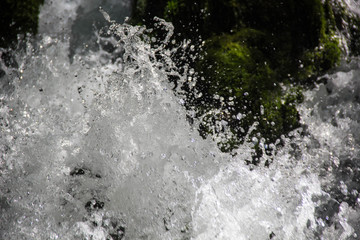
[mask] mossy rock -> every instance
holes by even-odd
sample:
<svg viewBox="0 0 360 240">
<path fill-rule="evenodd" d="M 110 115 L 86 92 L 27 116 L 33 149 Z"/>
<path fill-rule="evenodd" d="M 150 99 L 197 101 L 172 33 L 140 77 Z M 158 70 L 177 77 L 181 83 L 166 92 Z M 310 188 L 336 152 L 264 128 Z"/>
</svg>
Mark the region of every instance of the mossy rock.
<svg viewBox="0 0 360 240">
<path fill-rule="evenodd" d="M 24 34 L 28 33 L 35 34 L 37 33 L 38 23 L 38 18 L 40 5 L 44 3 L 44 0 L 20 0 L 22 1 L 14 0 L 2 0 L 0 12 L 0 34 L 1 32 L 0 40 L 0 47 L 4 48 L 9 47 L 17 41 L 17 34 Z"/>
<path fill-rule="evenodd" d="M 280 85 L 282 80 L 273 68 L 266 62 L 267 58 L 257 47 L 259 43 L 264 41 L 265 34 L 259 31 L 251 29 L 244 29 L 232 35 L 226 34 L 209 38 L 204 47 L 203 59 L 197 63 L 197 71 L 200 76 L 196 86 L 196 92 L 202 92 L 201 97 L 193 97 L 193 104 L 198 108 L 198 117 L 202 116 L 201 133 L 203 137 L 210 135 L 218 136 L 226 134 L 221 127 L 213 128 L 219 120 L 225 122 L 230 128 L 229 139 L 219 141 L 220 148 L 224 151 L 231 151 L 244 141 L 251 126 L 256 122 L 257 126 L 250 135 L 264 138 L 266 143 L 274 142 L 282 135 L 299 126 L 299 115 L 296 109 L 296 104 L 302 101 L 301 91 L 297 88 L 290 88 L 295 90 L 284 91 Z M 217 112 L 213 109 L 223 109 Z"/>
<path fill-rule="evenodd" d="M 339 64 L 342 54 L 339 42 L 336 37 L 336 32 L 340 27 L 339 10 L 333 1 L 309 0 L 300 1 L 290 0 L 283 1 L 273 0 L 226 0 L 222 1 L 208 0 L 161 0 L 156 10 L 152 8 L 157 1 L 148 0 L 142 16 L 146 23 L 150 23 L 152 16 L 156 15 L 172 22 L 175 27 L 175 37 L 191 39 L 198 52 L 190 54 L 200 56 L 197 60 L 188 62 L 190 68 L 195 68 L 196 73 L 193 77 L 197 79 L 195 87 L 191 87 L 192 82 L 184 85 L 188 101 L 186 106 L 190 109 L 195 109 L 197 113 L 196 117 L 201 118 L 200 133 L 203 137 L 211 136 L 216 140 L 223 151 L 231 151 L 244 141 L 253 138 L 264 139 L 265 143 L 273 143 L 283 135 L 300 126 L 296 105 L 302 101 L 301 87 L 315 82 L 318 76 Z M 257 157 L 261 156 L 262 150 L 256 147 Z M 184 65 L 184 61 L 175 59 L 180 65 Z"/>
</svg>

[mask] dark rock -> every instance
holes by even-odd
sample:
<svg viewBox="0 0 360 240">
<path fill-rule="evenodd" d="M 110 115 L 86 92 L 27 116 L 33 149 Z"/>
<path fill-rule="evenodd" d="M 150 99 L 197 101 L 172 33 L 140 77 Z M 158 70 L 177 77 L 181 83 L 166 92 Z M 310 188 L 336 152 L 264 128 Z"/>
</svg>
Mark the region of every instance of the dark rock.
<svg viewBox="0 0 360 240">
<path fill-rule="evenodd" d="M 6 74 L 6 72 L 4 70 L 0 69 L 0 78 L 4 77 Z"/>
<path fill-rule="evenodd" d="M 174 54 L 174 60 L 180 68 L 185 65 L 195 69 L 196 73 L 191 76 L 197 79 L 195 88 L 189 82 L 180 87 L 186 96 L 185 106 L 196 111 L 195 118 L 200 118 L 199 134 L 204 138 L 210 135 L 227 136 L 217 143 L 221 151 L 230 152 L 238 147 L 245 139 L 251 126 L 257 124 L 250 134 L 249 138 L 265 139 L 265 144 L 275 143 L 279 138 L 300 126 L 299 115 L 295 105 L 303 101 L 302 89 L 313 86 L 318 76 L 339 64 L 342 53 L 338 42 L 334 37 L 335 31 L 340 28 L 339 9 L 334 1 L 308 0 L 301 1 L 253 0 L 226 1 L 203 0 L 192 1 L 188 0 L 136 0 L 133 9 L 133 22 L 153 26 L 153 17 L 158 16 L 172 22 L 175 27 L 175 38 L 182 41 L 185 37 L 190 39 L 195 49 L 193 52 L 181 49 L 179 54 Z M 271 155 L 273 151 L 263 151 L 258 142 L 254 147 L 253 159 L 248 162 L 255 164 L 259 163 L 263 154 Z M 226 127 L 215 125 L 220 122 L 226 123 Z M 210 111 L 215 108 L 221 112 L 215 114 Z M 163 31 L 156 31 L 152 34 L 163 35 Z M 225 134 L 228 128 L 231 133 L 231 137 Z M 214 95 L 220 96 L 214 100 Z M 286 90 L 281 86 L 287 86 Z M 170 77 L 170 81 L 175 81 Z M 239 113 L 242 117 L 238 118 Z"/>
<path fill-rule="evenodd" d="M 334 217 L 339 211 L 340 203 L 333 199 L 331 199 L 326 202 L 315 208 L 315 215 L 317 218 L 321 218 L 328 226 L 331 226 L 334 222 Z"/>
<path fill-rule="evenodd" d="M 85 171 L 81 168 L 76 168 L 70 172 L 71 177 L 72 176 L 77 175 L 84 175 L 85 173 Z"/>
<path fill-rule="evenodd" d="M 103 225 L 103 226 L 107 231 L 109 233 L 109 237 L 111 237 L 112 238 L 107 238 L 107 240 L 111 240 L 109 239 L 116 240 L 120 240 L 124 238 L 125 234 L 125 229 L 126 231 L 125 225 L 123 221 L 115 218 L 111 218 L 110 223 L 109 225 Z"/>
<path fill-rule="evenodd" d="M 24 0 L 20 1 L 12 0 L 2 0 L 1 4 L 0 13 L 0 33 L 2 33 L 0 36 L 0 47 L 4 48 L 11 47 L 17 40 L 17 34 L 25 34 L 27 33 L 36 34 L 38 25 L 38 18 L 40 5 L 43 4 L 44 0 Z"/>
<path fill-rule="evenodd" d="M 86 167 L 76 167 L 70 172 L 70 176 L 77 176 L 86 175 L 91 178 L 102 178 L 100 174 L 98 173 L 94 173 L 89 169 Z"/>
<path fill-rule="evenodd" d="M 91 212 L 95 210 L 103 209 L 104 205 L 105 205 L 105 203 L 96 199 L 93 199 L 89 201 L 85 204 L 85 209 L 89 212 Z"/>
<path fill-rule="evenodd" d="M 8 52 L 6 51 L 1 53 L 1 58 L 6 67 L 11 68 L 15 68 L 17 69 L 19 67 L 17 62 L 15 58 L 11 52 Z"/>
<path fill-rule="evenodd" d="M 360 163 L 359 159 L 353 158 L 346 156 L 340 156 L 340 164 L 338 167 L 334 167 L 333 173 L 335 176 L 335 180 L 333 181 L 331 189 L 328 191 L 331 196 L 339 202 L 346 202 L 352 207 L 357 207 L 359 203 L 360 183 Z M 342 188 L 346 187 L 346 192 Z"/>
</svg>

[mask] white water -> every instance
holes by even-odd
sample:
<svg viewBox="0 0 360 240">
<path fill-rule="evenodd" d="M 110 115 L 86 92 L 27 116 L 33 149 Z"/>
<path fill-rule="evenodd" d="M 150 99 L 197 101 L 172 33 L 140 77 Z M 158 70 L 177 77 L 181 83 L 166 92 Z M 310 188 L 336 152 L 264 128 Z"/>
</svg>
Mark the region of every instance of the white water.
<svg viewBox="0 0 360 240">
<path fill-rule="evenodd" d="M 306 92 L 306 102 L 299 106 L 302 122 L 307 126 L 305 137 L 301 128 L 295 131 L 292 138 L 284 138 L 285 146 L 279 150 L 269 168 L 261 166 L 251 168 L 245 164 L 245 159 L 251 159 L 251 143 L 246 143 L 239 148 L 235 157 L 220 152 L 213 141 L 200 138 L 195 126 L 190 126 L 186 119 L 186 111 L 182 105 L 183 100 L 173 94 L 165 71 L 172 67 L 168 52 L 161 52 L 168 65 L 153 60 L 154 53 L 163 49 L 153 49 L 139 37 L 144 29 L 123 25 L 113 25 L 122 42 L 113 53 L 108 53 L 103 44 L 80 43 L 74 39 L 77 23 L 84 23 L 82 19 L 94 10 L 94 2 L 79 1 L 46 3 L 41 12 L 40 33 L 36 41 L 15 54 L 19 67 L 13 68 L 1 64 L 7 75 L 1 80 L 10 82 L 0 96 L 1 135 L 0 142 L 0 239 L 217 239 L 357 239 L 360 232 L 358 204 L 351 206 L 346 202 L 340 203 L 340 210 L 319 210 L 335 201 L 330 193 L 337 191 L 343 197 L 351 194 L 356 201 L 358 193 L 353 191 L 356 186 L 350 176 L 356 175 L 359 138 L 359 104 L 358 100 L 360 68 L 357 59 L 328 77 L 328 83 Z M 351 173 L 344 176 L 339 173 L 345 161 L 350 162 Z M 114 42 L 114 38 L 103 39 L 91 33 L 89 39 Z M 122 8 L 129 8 L 129 3 L 123 3 Z M 326 216 L 333 223 L 327 225 Z M 84 10 L 80 16 L 79 5 Z"/>
</svg>

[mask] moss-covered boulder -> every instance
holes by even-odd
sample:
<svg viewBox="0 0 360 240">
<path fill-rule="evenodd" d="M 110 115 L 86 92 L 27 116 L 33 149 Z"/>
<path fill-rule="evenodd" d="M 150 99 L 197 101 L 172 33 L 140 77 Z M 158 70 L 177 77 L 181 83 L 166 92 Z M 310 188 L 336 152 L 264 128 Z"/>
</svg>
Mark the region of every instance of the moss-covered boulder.
<svg viewBox="0 0 360 240">
<path fill-rule="evenodd" d="M 251 29 L 243 29 L 233 34 L 224 34 L 220 36 L 215 36 L 207 40 L 203 50 L 206 53 L 201 60 L 197 62 L 196 70 L 198 75 L 195 91 L 201 95 L 192 96 L 192 103 L 197 107 L 198 113 L 197 117 L 201 118 L 200 132 L 203 136 L 212 135 L 218 136 L 223 134 L 226 129 L 213 127 L 217 121 L 226 121 L 234 138 L 229 142 L 226 138 L 218 142 L 222 150 L 230 151 L 245 140 L 253 137 L 263 138 L 266 143 L 274 142 L 283 134 L 299 126 L 299 116 L 295 105 L 303 100 L 299 88 L 292 87 L 291 90 L 286 91 L 281 87 L 286 81 L 269 64 L 267 56 L 257 47 L 265 41 L 266 35 L 259 31 Z M 256 126 L 251 134 L 248 132 L 256 122 Z M 218 113 L 216 109 L 222 109 Z"/>
<path fill-rule="evenodd" d="M 336 66 L 340 61 L 342 53 L 339 36 L 341 23 L 347 15 L 343 12 L 343 8 L 334 1 L 308 0 L 299 1 L 291 0 L 282 1 L 274 0 L 226 0 L 222 1 L 210 0 L 160 0 L 138 0 L 141 4 L 141 8 L 137 8 L 136 19 L 144 24 L 151 25 L 153 16 L 158 16 L 172 22 L 175 27 L 175 37 L 180 39 L 189 38 L 197 51 L 190 54 L 186 60 L 176 59 L 180 66 L 186 63 L 196 70 L 191 79 L 197 79 L 196 84 L 192 82 L 185 83 L 183 87 L 187 96 L 187 107 L 196 111 L 196 117 L 201 119 L 200 132 L 204 137 L 211 136 L 217 140 L 222 151 L 230 151 L 246 140 L 258 139 L 267 144 L 274 143 L 282 135 L 300 126 L 296 104 L 302 101 L 301 89 L 314 82 L 318 76 Z M 254 164 L 263 152 L 257 142 Z M 353 21 L 360 18 L 353 17 L 346 20 Z M 359 41 L 352 41 L 352 45 L 356 46 Z M 357 31 L 353 31 L 352 35 L 356 37 Z M 189 56 L 199 56 L 195 60 Z"/>
<path fill-rule="evenodd" d="M 0 10 L 0 47 L 4 48 L 9 47 L 15 42 L 17 41 L 17 35 L 29 33 L 36 34 L 38 26 L 38 18 L 40 5 L 43 4 L 44 0 L 2 0 Z"/>
</svg>

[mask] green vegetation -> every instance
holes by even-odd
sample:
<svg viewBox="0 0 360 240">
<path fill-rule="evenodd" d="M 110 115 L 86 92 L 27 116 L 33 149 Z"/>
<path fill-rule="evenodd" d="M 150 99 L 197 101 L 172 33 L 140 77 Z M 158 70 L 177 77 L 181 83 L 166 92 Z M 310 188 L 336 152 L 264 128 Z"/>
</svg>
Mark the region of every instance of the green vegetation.
<svg viewBox="0 0 360 240">
<path fill-rule="evenodd" d="M 143 12 L 137 11 L 135 19 L 143 19 L 142 24 L 152 25 L 152 16 L 158 16 L 172 22 L 175 28 L 176 36 L 179 40 L 190 38 L 197 51 L 194 55 L 200 56 L 193 61 L 189 57 L 184 60 L 174 58 L 180 65 L 189 64 L 196 72 L 192 77 L 197 79 L 195 87 L 189 85 L 193 83 L 184 84 L 183 88 L 187 93 L 187 108 L 196 110 L 196 117 L 201 119 L 200 133 L 203 137 L 211 136 L 216 140 L 223 151 L 231 151 L 244 141 L 261 140 L 266 144 L 275 143 L 280 136 L 300 126 L 296 105 L 303 100 L 301 89 L 314 83 L 319 76 L 337 65 L 340 61 L 342 52 L 337 33 L 343 25 L 344 19 L 352 23 L 353 29 L 350 33 L 357 40 L 351 40 L 351 46 L 355 50 L 359 45 L 358 31 L 354 30 L 355 24 L 360 22 L 359 18 L 348 14 L 337 1 L 305 0 L 301 1 L 289 0 L 284 1 L 272 0 L 226 0 L 222 1 L 208 0 L 164 0 L 160 1 L 148 0 L 143 6 Z M 257 164 L 262 154 L 271 152 L 263 151 L 256 142 L 254 146 L 255 151 L 253 163 Z"/>
<path fill-rule="evenodd" d="M 44 0 L 2 0 L 1 4 L 0 13 L 0 47 L 4 48 L 9 47 L 17 41 L 17 35 L 29 33 L 36 34 L 38 26 L 38 22 L 39 8 L 41 4 L 43 4 Z"/>
</svg>

